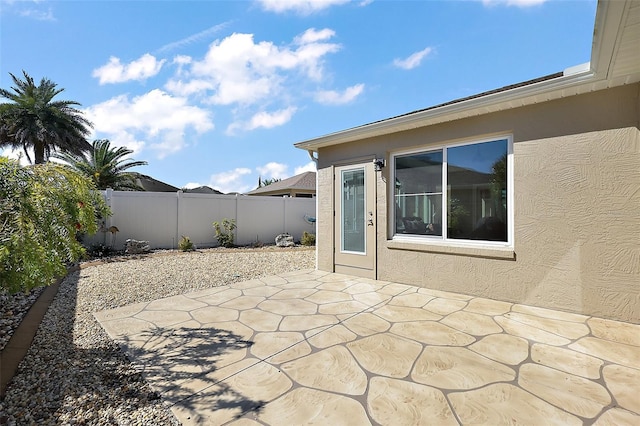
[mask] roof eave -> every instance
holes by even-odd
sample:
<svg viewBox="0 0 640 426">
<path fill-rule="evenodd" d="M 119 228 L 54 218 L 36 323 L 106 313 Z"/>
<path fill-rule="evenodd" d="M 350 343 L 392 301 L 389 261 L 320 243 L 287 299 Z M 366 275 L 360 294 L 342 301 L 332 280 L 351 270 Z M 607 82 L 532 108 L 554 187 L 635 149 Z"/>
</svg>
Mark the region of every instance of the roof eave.
<svg viewBox="0 0 640 426">
<path fill-rule="evenodd" d="M 592 70 L 588 70 L 569 75 L 565 75 L 549 80 L 451 104 L 389 119 L 334 133 L 294 144 L 298 148 L 313 151 L 321 148 L 362 139 L 385 135 L 477 115 L 489 113 L 540 102 L 572 94 L 577 94 L 579 87 L 587 83 L 592 83 L 596 74 Z"/>
</svg>

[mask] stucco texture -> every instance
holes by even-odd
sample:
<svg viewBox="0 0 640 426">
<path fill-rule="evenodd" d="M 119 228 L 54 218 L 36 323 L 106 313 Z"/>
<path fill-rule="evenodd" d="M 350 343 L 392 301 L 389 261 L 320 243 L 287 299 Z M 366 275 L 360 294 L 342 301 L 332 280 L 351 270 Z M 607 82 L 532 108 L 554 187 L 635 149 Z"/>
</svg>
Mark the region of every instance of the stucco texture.
<svg viewBox="0 0 640 426">
<path fill-rule="evenodd" d="M 415 147 L 426 147 L 496 135 L 513 135 L 514 202 L 514 245 L 509 257 L 478 249 L 447 253 L 418 245 L 399 247 L 393 240 L 387 219 L 391 193 L 387 183 L 391 179 L 388 168 L 377 174 L 377 278 L 512 302 L 521 303 L 636 323 L 640 320 L 640 84 L 634 84 L 510 110 L 321 149 L 319 153 L 319 212 L 318 265 L 321 270 L 331 270 L 333 263 L 333 210 L 329 205 L 332 191 L 331 166 L 369 153 L 389 159 L 392 152 Z"/>
</svg>

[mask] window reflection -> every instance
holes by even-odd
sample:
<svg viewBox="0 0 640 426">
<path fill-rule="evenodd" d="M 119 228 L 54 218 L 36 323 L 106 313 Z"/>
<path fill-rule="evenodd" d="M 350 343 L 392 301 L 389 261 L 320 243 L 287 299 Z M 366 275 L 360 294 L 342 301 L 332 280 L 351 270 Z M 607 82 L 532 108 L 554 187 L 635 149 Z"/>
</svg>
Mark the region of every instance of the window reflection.
<svg viewBox="0 0 640 426">
<path fill-rule="evenodd" d="M 396 209 L 395 232 L 409 234 L 442 235 L 442 183 L 443 151 L 429 152 L 395 157 L 395 197 Z"/>
<path fill-rule="evenodd" d="M 444 148 L 445 149 L 395 156 L 394 162 L 395 233 L 438 236 L 447 239 L 498 241 L 507 242 L 507 167 L 508 139 L 499 140 Z M 446 208 L 446 221 L 442 220 L 443 202 Z M 446 177 L 446 191 L 443 192 L 443 182 Z M 445 169 L 446 176 L 442 176 Z"/>
<path fill-rule="evenodd" d="M 447 206 L 448 238 L 496 241 L 507 241 L 507 203 L 506 194 L 507 170 L 506 166 L 507 154 L 507 140 L 502 140 L 454 147 L 448 149 L 447 174 Z"/>
</svg>

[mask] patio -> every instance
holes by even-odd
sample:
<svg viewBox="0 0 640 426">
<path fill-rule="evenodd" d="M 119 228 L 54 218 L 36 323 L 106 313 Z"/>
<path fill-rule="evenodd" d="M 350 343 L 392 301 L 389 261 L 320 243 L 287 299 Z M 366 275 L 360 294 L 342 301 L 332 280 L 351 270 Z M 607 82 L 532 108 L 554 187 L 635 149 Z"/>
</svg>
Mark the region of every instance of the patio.
<svg viewBox="0 0 640 426">
<path fill-rule="evenodd" d="M 142 371 L 148 381 L 183 424 L 285 425 L 298 424 L 557 424 L 640 425 L 640 326 L 568 313 L 320 271 L 305 270 L 268 277 L 96 313 L 95 317 Z"/>
</svg>

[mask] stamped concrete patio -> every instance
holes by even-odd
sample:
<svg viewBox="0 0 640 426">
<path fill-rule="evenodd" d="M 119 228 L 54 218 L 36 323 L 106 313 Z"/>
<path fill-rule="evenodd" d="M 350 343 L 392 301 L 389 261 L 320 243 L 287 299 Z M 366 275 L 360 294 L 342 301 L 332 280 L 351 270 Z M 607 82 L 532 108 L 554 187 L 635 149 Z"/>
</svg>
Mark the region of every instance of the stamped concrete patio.
<svg viewBox="0 0 640 426">
<path fill-rule="evenodd" d="M 318 424 L 337 425 L 483 424 L 640 425 L 640 326 L 608 320 L 390 283 L 310 270 L 299 271 L 100 312 L 95 315 L 109 335 L 116 340 L 183 424 L 284 425 Z"/>
</svg>

